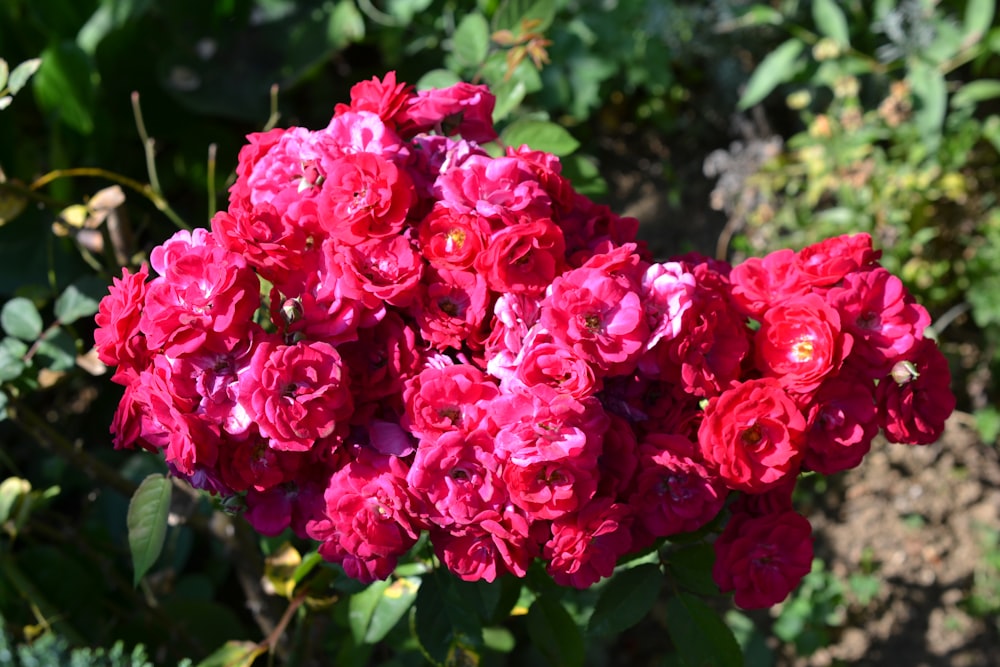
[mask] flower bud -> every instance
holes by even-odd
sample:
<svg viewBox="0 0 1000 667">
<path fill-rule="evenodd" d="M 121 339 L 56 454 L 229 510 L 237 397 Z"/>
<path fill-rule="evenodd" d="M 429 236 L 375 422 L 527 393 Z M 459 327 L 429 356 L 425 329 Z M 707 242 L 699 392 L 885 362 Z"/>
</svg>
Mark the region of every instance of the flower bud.
<svg viewBox="0 0 1000 667">
<path fill-rule="evenodd" d="M 296 322 L 303 316 L 303 308 L 301 302 L 296 298 L 288 298 L 283 303 L 280 310 L 282 317 L 288 325 L 294 324 Z"/>
<path fill-rule="evenodd" d="M 897 384 L 901 386 L 910 382 L 915 379 L 920 375 L 913 363 L 909 361 L 898 361 L 893 367 L 890 373 L 891 377 Z"/>
</svg>

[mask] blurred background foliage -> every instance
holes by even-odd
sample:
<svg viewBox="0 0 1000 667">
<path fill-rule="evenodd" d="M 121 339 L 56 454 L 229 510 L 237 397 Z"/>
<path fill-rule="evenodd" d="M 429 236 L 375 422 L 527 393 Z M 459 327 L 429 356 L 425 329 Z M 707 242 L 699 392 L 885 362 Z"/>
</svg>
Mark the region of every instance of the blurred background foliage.
<svg viewBox="0 0 1000 667">
<path fill-rule="evenodd" d="M 720 0 L 3 0 L 0 8 L 0 256 L 0 514 L 0 664 L 167 665 L 188 657 L 203 665 L 250 664 L 268 648 L 288 660 L 335 654 L 337 664 L 423 664 L 404 617 L 413 599 L 401 574 L 397 606 L 381 606 L 280 540 L 262 540 L 206 498 L 174 489 L 163 553 L 137 588 L 132 586 L 125 517 L 135 485 L 160 467 L 152 456 L 111 450 L 108 426 L 120 393 L 94 361 L 91 317 L 112 278 L 183 224 L 202 227 L 221 206 L 245 135 L 273 124 L 322 127 L 355 82 L 396 69 L 400 79 L 426 87 L 464 80 L 490 84 L 499 99 L 495 119 L 504 137 L 558 153 L 579 189 L 618 208 L 635 205 L 628 182 L 652 183 L 659 205 L 643 209 L 643 236 L 663 255 L 695 249 L 733 259 L 851 231 L 872 232 L 890 270 L 900 273 L 935 318 L 934 329 L 952 360 L 962 409 L 976 412 L 984 439 L 994 442 L 1000 429 L 994 373 L 1000 360 L 1000 214 L 997 203 L 1000 138 L 1000 36 L 992 0 L 773 0 L 767 3 Z M 582 594 L 517 616 L 522 600 L 492 601 L 483 664 L 579 664 L 585 653 L 613 665 L 683 647 L 656 637 L 581 634 L 595 601 Z M 774 633 L 807 656 L 871 591 L 873 577 L 841 582 L 818 566 L 775 621 Z M 749 617 L 732 611 L 726 618 L 752 665 L 774 661 Z M 503 608 L 516 611 L 506 624 L 489 625 Z M 653 622 L 671 612 L 650 598 Z M 975 599 L 996 607 L 986 591 Z"/>
</svg>

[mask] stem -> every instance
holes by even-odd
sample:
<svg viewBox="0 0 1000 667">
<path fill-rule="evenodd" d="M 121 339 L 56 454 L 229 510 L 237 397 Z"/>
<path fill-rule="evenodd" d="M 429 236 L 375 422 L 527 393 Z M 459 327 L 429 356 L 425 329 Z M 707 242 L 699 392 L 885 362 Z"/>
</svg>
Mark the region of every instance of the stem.
<svg viewBox="0 0 1000 667">
<path fill-rule="evenodd" d="M 270 88 L 270 112 L 269 117 L 263 129 L 264 133 L 272 129 L 276 126 L 280 118 L 280 113 L 278 107 L 279 84 L 275 83 Z"/>
<path fill-rule="evenodd" d="M 137 130 L 143 145 L 146 161 L 146 165 L 152 191 L 158 195 L 162 193 L 159 183 L 155 163 L 154 141 L 151 139 L 146 130 L 141 110 L 139 92 L 134 90 L 131 95 L 131 102 Z"/>
<path fill-rule="evenodd" d="M 215 213 L 216 203 L 216 194 L 215 181 L 217 158 L 217 144 L 211 143 L 208 149 L 207 174 L 208 210 L 208 219 L 211 220 Z"/>
<path fill-rule="evenodd" d="M 178 228 L 187 230 L 191 229 L 169 205 L 162 195 L 155 191 L 151 185 L 147 185 L 125 176 L 102 168 L 86 167 L 53 170 L 35 180 L 30 186 L 31 190 L 36 190 L 60 178 L 73 177 L 96 177 L 106 179 L 133 190 L 147 199 L 159 210 L 165 214 Z"/>
</svg>

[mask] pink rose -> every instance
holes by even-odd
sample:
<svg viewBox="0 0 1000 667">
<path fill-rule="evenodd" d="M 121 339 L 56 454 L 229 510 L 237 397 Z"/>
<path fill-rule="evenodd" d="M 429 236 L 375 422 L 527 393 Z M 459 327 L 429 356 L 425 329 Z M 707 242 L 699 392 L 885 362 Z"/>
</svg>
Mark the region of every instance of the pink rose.
<svg viewBox="0 0 1000 667">
<path fill-rule="evenodd" d="M 263 341 L 254 353 L 248 369 L 240 378 L 239 389 L 240 403 L 276 449 L 302 451 L 312 448 L 316 441 L 331 435 L 350 418 L 353 405 L 352 397 L 339 352 L 328 343 L 299 341 L 291 346 Z"/>
</svg>

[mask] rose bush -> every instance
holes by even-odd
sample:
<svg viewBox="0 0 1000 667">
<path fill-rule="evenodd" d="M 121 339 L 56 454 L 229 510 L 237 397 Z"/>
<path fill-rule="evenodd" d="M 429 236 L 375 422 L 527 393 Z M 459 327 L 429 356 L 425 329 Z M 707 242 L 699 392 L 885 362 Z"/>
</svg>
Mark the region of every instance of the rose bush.
<svg viewBox="0 0 1000 667">
<path fill-rule="evenodd" d="M 538 558 L 557 583 L 585 588 L 610 575 L 621 558 L 712 522 L 734 495 L 729 522 L 716 541 L 715 580 L 744 607 L 768 606 L 782 600 L 808 571 L 812 553 L 810 523 L 791 506 L 791 490 L 801 471 L 835 472 L 859 464 L 880 427 L 895 442 L 932 443 L 953 407 L 946 361 L 924 331 L 930 316 L 883 267 L 868 235 L 842 236 L 799 251 L 785 250 L 735 266 L 691 254 L 657 262 L 635 238 L 637 224 L 574 192 L 556 157 L 524 146 L 491 146 L 493 97 L 484 85 L 416 92 L 390 75 L 357 84 L 325 129 L 289 128 L 251 135 L 241 154 L 228 210 L 214 216 L 211 231 L 179 232 L 151 254 L 152 280 L 146 266 L 115 281 L 98 314 L 97 346 L 126 391 L 113 424 L 115 445 L 160 451 L 173 472 L 204 490 L 243 502 L 247 519 L 264 535 L 289 529 L 320 544 L 319 553 L 364 583 L 385 578 L 424 532 L 441 562 L 461 579 L 492 581 L 505 573 L 521 577 Z"/>
</svg>

